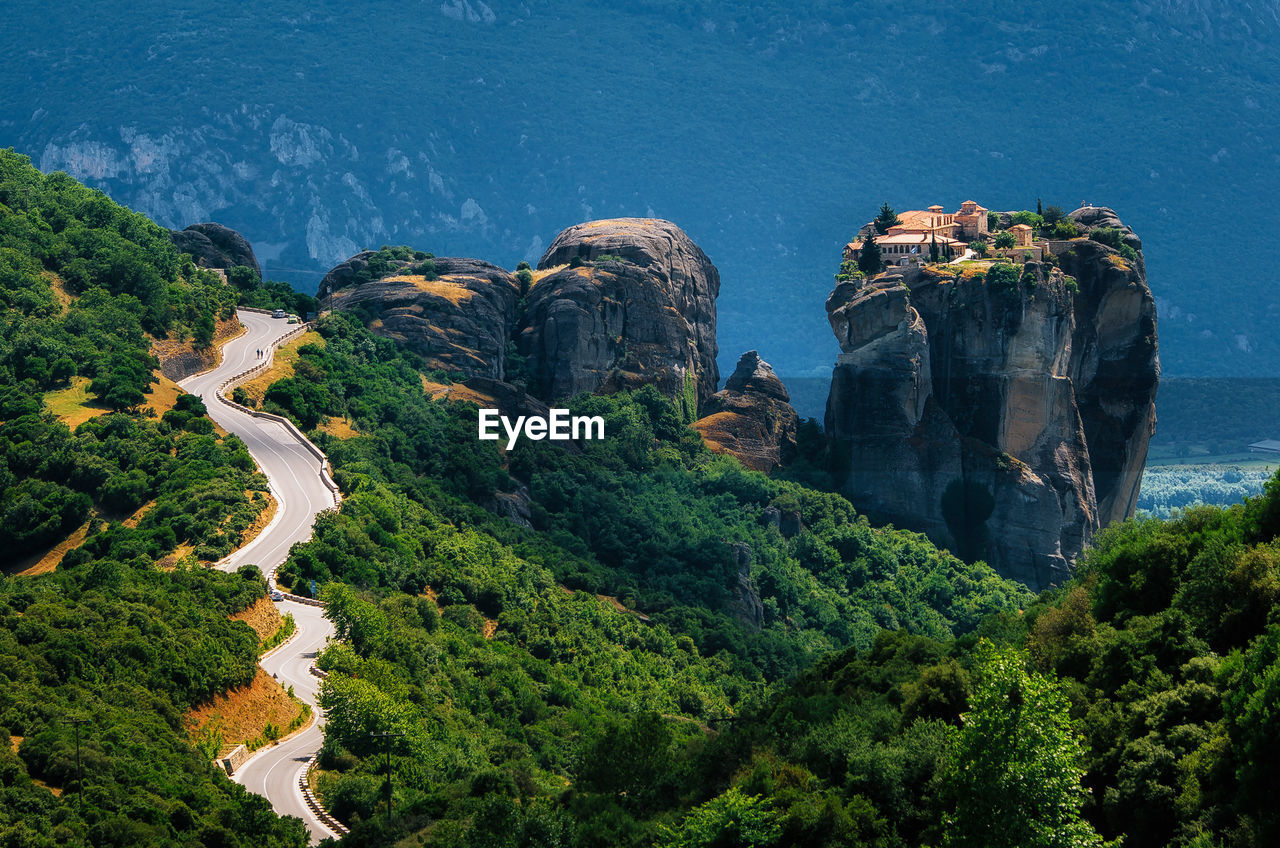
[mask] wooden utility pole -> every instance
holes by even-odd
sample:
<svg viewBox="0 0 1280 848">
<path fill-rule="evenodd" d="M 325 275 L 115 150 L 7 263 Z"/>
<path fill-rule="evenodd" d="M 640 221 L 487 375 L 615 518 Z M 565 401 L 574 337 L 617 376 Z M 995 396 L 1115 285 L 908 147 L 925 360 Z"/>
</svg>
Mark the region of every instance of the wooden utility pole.
<svg viewBox="0 0 1280 848">
<path fill-rule="evenodd" d="M 391 820 L 392 813 L 391 758 L 390 760 L 391 748 L 391 739 L 405 736 L 404 732 L 397 732 L 385 731 L 383 732 L 371 732 L 370 736 L 376 738 L 380 738 L 384 741 L 384 745 L 386 760 L 386 800 L 388 820 Z"/>
</svg>

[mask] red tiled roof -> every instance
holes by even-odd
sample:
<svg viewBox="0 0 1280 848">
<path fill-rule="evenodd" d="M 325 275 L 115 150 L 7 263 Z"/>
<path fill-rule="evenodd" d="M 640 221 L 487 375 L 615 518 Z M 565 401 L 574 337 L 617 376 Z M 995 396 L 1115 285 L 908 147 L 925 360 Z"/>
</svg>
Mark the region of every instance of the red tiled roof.
<svg viewBox="0 0 1280 848">
<path fill-rule="evenodd" d="M 875 239 L 877 244 L 897 244 L 928 245 L 934 238 L 934 234 L 926 232 L 904 232 L 889 235 L 879 236 Z M 960 244 L 959 240 L 940 235 L 935 237 L 939 245 L 948 244 Z"/>
</svg>

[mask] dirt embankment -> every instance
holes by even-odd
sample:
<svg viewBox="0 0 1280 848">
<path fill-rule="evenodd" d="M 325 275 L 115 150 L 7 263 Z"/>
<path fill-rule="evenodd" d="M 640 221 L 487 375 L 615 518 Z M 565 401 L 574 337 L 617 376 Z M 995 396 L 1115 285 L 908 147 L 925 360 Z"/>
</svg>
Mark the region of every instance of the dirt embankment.
<svg viewBox="0 0 1280 848">
<path fill-rule="evenodd" d="M 275 634 L 281 625 L 282 619 L 276 606 L 264 595 L 252 605 L 241 611 L 232 615 L 231 620 L 244 621 L 257 634 L 259 641 L 263 641 Z"/>
<path fill-rule="evenodd" d="M 259 666 L 255 677 L 250 685 L 232 690 L 217 696 L 207 703 L 188 711 L 185 718 L 190 738 L 196 739 L 209 731 L 221 736 L 220 754 L 240 744 L 263 737 L 269 725 L 275 726 L 282 737 L 302 712 L 302 705 L 290 696 L 280 683 Z"/>
<path fill-rule="evenodd" d="M 191 739 L 198 739 L 212 734 L 221 740 L 221 753 L 241 743 L 272 738 L 267 735 L 268 726 L 274 726 L 277 736 L 284 736 L 303 711 L 302 705 L 262 668 L 258 667 L 253 681 L 247 686 L 234 689 L 217 696 L 207 703 L 188 711 L 185 720 Z M 274 604 L 265 595 L 246 609 L 231 616 L 232 620 L 243 621 L 254 631 L 260 642 L 275 634 L 283 620 Z"/>
<path fill-rule="evenodd" d="M 230 319 L 216 321 L 213 345 L 203 350 L 196 350 L 191 340 L 178 341 L 170 339 L 153 340 L 150 351 L 159 360 L 161 374 L 176 383 L 192 375 L 216 366 L 220 360 L 222 345 L 244 333 L 245 329 L 234 313 Z"/>
</svg>

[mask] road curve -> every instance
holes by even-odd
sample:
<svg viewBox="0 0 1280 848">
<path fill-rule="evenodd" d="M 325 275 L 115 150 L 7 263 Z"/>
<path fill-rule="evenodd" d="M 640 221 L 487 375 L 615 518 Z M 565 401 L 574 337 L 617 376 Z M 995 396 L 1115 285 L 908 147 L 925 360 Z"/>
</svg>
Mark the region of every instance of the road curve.
<svg viewBox="0 0 1280 848">
<path fill-rule="evenodd" d="M 232 571 L 244 563 L 256 564 L 269 576 L 284 562 L 292 545 L 310 538 L 317 513 L 335 506 L 333 494 L 324 481 L 320 460 L 286 426 L 274 421 L 258 418 L 219 401 L 215 393 L 224 382 L 262 363 L 257 351 L 269 358 L 276 342 L 297 327 L 264 314 L 239 310 L 238 315 L 247 332 L 223 346 L 221 363 L 213 369 L 180 382 L 182 389 L 203 399 L 213 421 L 242 440 L 266 477 L 278 504 L 274 519 L 254 540 L 217 564 L 220 569 Z M 321 745 L 323 717 L 318 706 L 319 681 L 308 672 L 318 652 L 335 632 L 318 607 L 287 601 L 276 603 L 282 613 L 291 613 L 297 625 L 296 635 L 282 648 L 261 661 L 264 668 L 315 710 L 317 722 L 278 745 L 263 748 L 237 770 L 234 779 L 252 791 L 267 798 L 278 814 L 300 817 L 308 828 L 313 844 L 336 834 L 311 812 L 298 789 L 299 777 Z"/>
</svg>

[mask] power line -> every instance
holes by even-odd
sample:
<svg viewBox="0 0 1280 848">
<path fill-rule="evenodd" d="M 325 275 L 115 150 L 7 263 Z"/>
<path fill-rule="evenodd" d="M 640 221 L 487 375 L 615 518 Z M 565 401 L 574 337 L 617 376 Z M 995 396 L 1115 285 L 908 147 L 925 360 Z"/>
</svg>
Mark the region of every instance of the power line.
<svg viewBox="0 0 1280 848">
<path fill-rule="evenodd" d="M 74 719 L 64 719 L 64 722 L 73 725 L 75 733 L 76 755 L 77 784 L 76 789 L 77 807 L 80 808 L 82 804 L 83 786 L 83 779 L 80 746 L 80 725 L 89 723 L 89 719 L 83 718 L 78 718 Z"/>
<path fill-rule="evenodd" d="M 392 796 L 391 773 L 391 739 L 403 737 L 406 733 L 400 732 L 383 731 L 385 732 L 370 732 L 371 737 L 383 739 L 386 758 L 386 798 L 388 821 L 392 816 Z"/>
</svg>

